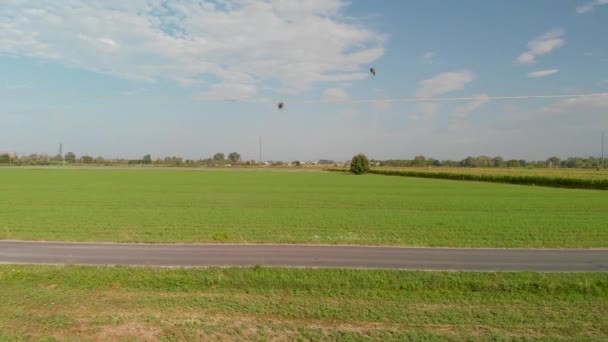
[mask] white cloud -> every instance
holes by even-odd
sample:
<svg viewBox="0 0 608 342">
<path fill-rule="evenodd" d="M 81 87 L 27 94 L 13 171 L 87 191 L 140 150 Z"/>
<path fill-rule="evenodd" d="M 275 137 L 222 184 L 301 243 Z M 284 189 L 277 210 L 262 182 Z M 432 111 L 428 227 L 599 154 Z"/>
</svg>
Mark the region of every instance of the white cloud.
<svg viewBox="0 0 608 342">
<path fill-rule="evenodd" d="M 118 47 L 118 44 L 113 40 L 109 38 L 99 38 L 98 40 L 100 43 L 109 47 L 115 48 Z"/>
<path fill-rule="evenodd" d="M 429 51 L 427 52 L 426 52 L 422 55 L 423 63 L 428 64 L 432 64 L 434 61 L 435 56 L 436 58 L 436 53 Z"/>
<path fill-rule="evenodd" d="M 546 70 L 541 70 L 533 72 L 528 73 L 528 77 L 531 78 L 538 78 L 547 76 L 555 74 L 559 72 L 559 70 L 557 69 L 550 69 Z"/>
<path fill-rule="evenodd" d="M 539 113 L 546 114 L 567 113 L 577 115 L 583 115 L 594 112 L 601 113 L 608 111 L 608 93 L 604 93 L 597 95 L 571 98 L 559 101 L 540 110 Z"/>
<path fill-rule="evenodd" d="M 580 14 L 587 13 L 593 11 L 597 6 L 606 5 L 608 4 L 608 0 L 595 0 L 590 2 L 589 2 L 577 7 L 576 12 Z"/>
<path fill-rule="evenodd" d="M 81 0 L 60 1 L 40 0 L 34 3 L 18 0 L 4 0 L 0 9 L 0 54 L 21 56 L 52 61 L 66 65 L 129 79 L 153 82 L 167 80 L 190 86 L 197 85 L 210 76 L 218 86 L 210 90 L 213 96 L 226 92 L 231 95 L 226 86 L 236 85 L 239 96 L 254 93 L 253 89 L 262 83 L 276 84 L 275 88 L 298 92 L 310 89 L 315 83 L 353 81 L 367 78 L 367 66 L 384 54 L 384 47 L 387 37 L 355 22 L 342 13 L 349 4 L 344 0 L 311 0 L 307 1 L 267 0 L 220 0 L 216 1 L 180 0 L 165 1 L 155 0 L 107 0 L 103 1 Z"/>
<path fill-rule="evenodd" d="M 520 55 L 516 60 L 517 63 L 522 64 L 530 64 L 535 62 L 536 57 L 550 52 L 564 45 L 565 41 L 562 37 L 564 35 L 564 31 L 560 29 L 553 29 L 536 38 L 528 43 L 528 50 Z"/>
<path fill-rule="evenodd" d="M 488 102 L 489 102 L 489 97 L 487 94 L 483 93 L 484 94 L 475 94 L 470 97 L 477 98 L 466 105 L 459 108 L 458 107 L 457 114 L 459 116 L 463 116 L 467 113 L 471 112 L 475 110 Z"/>
<path fill-rule="evenodd" d="M 463 71 L 451 72 L 442 73 L 430 79 L 421 81 L 416 92 L 416 97 L 421 98 L 428 98 L 454 91 L 463 90 L 466 84 L 471 82 L 474 80 L 475 76 L 473 72 L 467 70 Z"/>
<path fill-rule="evenodd" d="M 418 104 L 417 103 L 416 109 L 417 107 L 418 112 L 426 116 L 431 116 L 438 112 L 439 111 L 441 107 L 439 103 L 433 102 L 422 102 Z"/>
<path fill-rule="evenodd" d="M 539 122 L 545 125 L 555 124 L 559 121 L 561 124 L 566 125 L 573 121 L 585 121 L 590 124 L 590 128 L 594 125 L 603 125 L 596 122 L 590 122 L 590 120 L 596 120 L 602 117 L 608 125 L 607 117 L 605 114 L 608 109 L 608 93 L 601 93 L 590 96 L 575 97 L 557 101 L 553 103 L 536 110 L 520 112 L 511 116 L 509 120 L 516 123 L 526 123 L 534 121 Z"/>
<path fill-rule="evenodd" d="M 372 104 L 372 108 L 374 112 L 380 113 L 384 113 L 389 112 L 392 110 L 392 104 L 389 102 L 373 102 Z"/>
<path fill-rule="evenodd" d="M 128 96 L 134 96 L 142 93 L 146 91 L 144 90 L 146 89 L 140 88 L 137 89 L 133 89 L 128 91 L 124 91 L 123 94 L 123 95 Z"/>
<path fill-rule="evenodd" d="M 338 102 L 345 101 L 350 99 L 350 97 L 344 89 L 340 88 L 329 88 L 324 91 L 324 92 L 321 97 L 322 101 L 333 102 Z"/>
<path fill-rule="evenodd" d="M 355 109 L 351 108 L 347 108 L 343 110 L 338 114 L 346 118 L 351 118 L 358 114 L 358 113 Z"/>
<path fill-rule="evenodd" d="M 431 98 L 437 95 L 441 95 L 450 92 L 464 89 L 465 85 L 471 82 L 476 78 L 473 72 L 466 70 L 464 71 L 457 71 L 442 73 L 430 79 L 420 81 L 416 93 L 416 97 L 421 98 Z M 422 102 L 417 104 L 418 111 L 424 115 L 429 116 L 433 115 L 440 110 L 441 107 L 439 103 L 433 102 Z"/>
<path fill-rule="evenodd" d="M 223 82 L 218 84 L 214 84 L 209 91 L 201 94 L 194 99 L 203 100 L 245 100 L 250 99 L 257 94 L 257 89 L 255 85 L 250 84 L 246 84 L 226 82 Z"/>
</svg>

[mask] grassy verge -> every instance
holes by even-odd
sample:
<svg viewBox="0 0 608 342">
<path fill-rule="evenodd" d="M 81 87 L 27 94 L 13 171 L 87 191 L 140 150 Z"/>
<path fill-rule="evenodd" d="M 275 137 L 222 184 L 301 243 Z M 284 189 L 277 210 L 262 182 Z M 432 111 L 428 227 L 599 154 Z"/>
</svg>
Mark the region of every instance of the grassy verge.
<svg viewBox="0 0 608 342">
<path fill-rule="evenodd" d="M 176 269 L 22 266 L 0 265 L 0 340 L 123 340 L 333 340 L 349 341 L 364 340 L 509 340 L 519 338 L 534 340 L 606 340 L 608 336 L 608 274 L 454 273 L 438 273 L 383 271 L 282 269 L 266 268 L 240 269 Z"/>
<path fill-rule="evenodd" d="M 332 172 L 299 172 L 239 170 L 96 170 L 8 169 L 0 171 L 0 239 L 139 242 L 256 242 L 485 247 L 608 247 L 608 192 L 583 190 L 530 187 L 474 182 L 462 182 L 404 177 L 356 176 Z"/>
</svg>

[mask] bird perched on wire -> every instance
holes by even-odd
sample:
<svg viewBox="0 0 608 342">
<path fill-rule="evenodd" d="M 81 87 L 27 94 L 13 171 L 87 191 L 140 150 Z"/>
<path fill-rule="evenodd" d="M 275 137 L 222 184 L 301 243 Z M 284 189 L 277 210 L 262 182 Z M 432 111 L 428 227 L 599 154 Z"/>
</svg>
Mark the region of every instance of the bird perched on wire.
<svg viewBox="0 0 608 342">
<path fill-rule="evenodd" d="M 278 107 L 279 110 L 283 109 L 284 105 L 284 104 L 283 102 L 279 102 L 277 107 Z"/>
<path fill-rule="evenodd" d="M 376 75 L 376 71 L 375 68 L 371 67 L 373 68 L 370 68 L 370 73 L 371 73 L 375 76 Z"/>
</svg>

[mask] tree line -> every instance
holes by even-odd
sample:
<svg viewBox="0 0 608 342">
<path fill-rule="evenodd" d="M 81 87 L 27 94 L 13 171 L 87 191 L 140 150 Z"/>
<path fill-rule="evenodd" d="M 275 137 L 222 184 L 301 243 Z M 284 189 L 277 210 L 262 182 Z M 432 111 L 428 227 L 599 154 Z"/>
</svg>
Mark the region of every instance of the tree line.
<svg viewBox="0 0 608 342">
<path fill-rule="evenodd" d="M 11 156 L 7 154 L 0 154 L 0 164 L 9 164 L 17 166 L 24 165 L 29 165 L 33 166 L 40 165 L 64 165 L 62 164 L 76 165 L 80 164 L 85 165 L 105 165 L 109 166 L 116 165 L 159 165 L 182 166 L 203 166 L 235 164 L 255 164 L 255 161 L 242 161 L 241 156 L 238 152 L 229 153 L 227 157 L 222 153 L 216 153 L 212 158 L 193 160 L 175 156 L 153 159 L 150 154 L 146 154 L 140 159 L 107 159 L 101 156 L 95 157 L 87 155 L 78 156 L 72 152 L 68 152 L 63 156 L 60 155 L 50 156 L 43 154 L 33 154 L 21 156 Z"/>
<path fill-rule="evenodd" d="M 63 157 L 60 155 L 50 156 L 42 154 L 35 154 L 20 156 L 11 156 L 7 154 L 0 154 L 0 165 L 63 165 L 64 161 L 68 164 L 97 165 L 147 165 L 170 166 L 212 166 L 239 165 L 256 165 L 260 162 L 253 160 L 243 161 L 238 151 L 227 154 L 219 152 L 215 154 L 211 158 L 201 159 L 186 159 L 176 156 L 169 156 L 162 158 L 153 158 L 149 153 L 138 159 L 107 159 L 101 156 L 95 157 L 87 155 L 78 156 L 72 152 L 68 152 Z M 585 158 L 579 157 L 573 157 L 562 159 L 555 156 L 542 161 L 532 161 L 511 159 L 507 160 L 501 157 L 490 157 L 486 156 L 468 157 L 459 161 L 453 160 L 440 160 L 419 155 L 412 159 L 369 160 L 371 166 L 402 167 L 456 167 L 489 168 L 581 168 L 596 169 L 602 167 L 602 158 L 589 157 Z M 266 163 L 273 166 L 298 166 L 306 164 L 300 161 L 288 162 L 275 161 Z M 344 164 L 332 160 L 323 159 L 311 164 L 341 166 Z M 603 166 L 607 167 L 606 162 Z"/>
</svg>

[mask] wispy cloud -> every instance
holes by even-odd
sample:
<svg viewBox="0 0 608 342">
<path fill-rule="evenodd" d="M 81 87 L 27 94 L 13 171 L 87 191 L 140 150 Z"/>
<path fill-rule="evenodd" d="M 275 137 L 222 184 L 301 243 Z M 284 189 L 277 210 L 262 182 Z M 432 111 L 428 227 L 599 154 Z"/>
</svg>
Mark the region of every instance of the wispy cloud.
<svg viewBox="0 0 608 342">
<path fill-rule="evenodd" d="M 239 97 L 253 95 L 259 86 L 270 85 L 279 92 L 283 89 L 293 93 L 305 91 L 320 82 L 349 82 L 367 78 L 367 66 L 384 54 L 387 36 L 372 30 L 344 15 L 348 2 L 344 0 L 286 1 L 278 0 L 224 0 L 215 2 L 183 0 L 170 1 L 146 0 L 110 0 L 98 2 L 83 0 L 60 1 L 40 0 L 35 3 L 5 0 L 0 7 L 0 54 L 14 55 L 49 61 L 124 78 L 151 82 L 168 80 L 187 86 L 197 86 L 204 80 L 212 80 L 209 96 L 232 95 Z M 239 94 L 232 94 L 228 88 L 233 86 Z"/>
<path fill-rule="evenodd" d="M 422 57 L 423 63 L 428 64 L 432 64 L 434 61 L 435 56 L 436 58 L 436 53 L 434 52 L 429 51 L 424 53 L 423 53 Z"/>
<path fill-rule="evenodd" d="M 421 81 L 416 92 L 416 97 L 421 98 L 431 98 L 435 96 L 459 90 L 464 90 L 466 84 L 471 83 L 475 78 L 475 74 L 471 71 L 465 70 L 463 71 L 457 71 L 442 73 L 432 78 Z M 422 102 L 417 105 L 418 111 L 425 115 L 433 115 L 440 109 L 440 105 L 438 103 L 430 102 Z"/>
<path fill-rule="evenodd" d="M 461 117 L 466 115 L 466 114 L 475 110 L 482 106 L 488 102 L 489 102 L 489 97 L 487 94 L 484 93 L 480 94 L 475 94 L 471 96 L 477 99 L 470 102 L 466 105 L 459 108 L 457 110 L 456 114 Z"/>
<path fill-rule="evenodd" d="M 5 85 L 4 88 L 11 90 L 26 89 L 30 89 L 31 87 L 31 86 L 23 84 L 13 84 L 11 85 Z"/>
<path fill-rule="evenodd" d="M 597 7 L 602 5 L 606 5 L 608 4 L 608 0 L 596 0 L 589 2 L 577 7 L 576 8 L 576 12 L 580 14 L 582 14 L 587 13 L 592 11 Z"/>
<path fill-rule="evenodd" d="M 138 89 L 133 89 L 128 91 L 124 91 L 123 94 L 123 95 L 128 96 L 134 96 L 142 93 L 146 90 L 142 88 L 136 88 Z"/>
<path fill-rule="evenodd" d="M 531 78 L 539 78 L 555 74 L 559 72 L 559 70 L 557 69 L 549 69 L 547 70 L 541 70 L 533 72 L 528 73 L 528 77 Z"/>
<path fill-rule="evenodd" d="M 463 90 L 466 84 L 471 82 L 474 80 L 475 76 L 473 72 L 467 70 L 463 71 L 458 71 L 442 73 L 432 78 L 419 82 L 419 86 L 416 92 L 416 97 L 421 98 L 428 98 L 439 95 L 458 90 Z"/>
<path fill-rule="evenodd" d="M 553 29 L 536 38 L 528 43 L 528 50 L 517 57 L 516 62 L 520 64 L 529 64 L 534 63 L 537 57 L 548 53 L 564 45 L 565 41 L 562 36 L 564 35 L 564 31 L 560 29 Z"/>
<path fill-rule="evenodd" d="M 118 47 L 118 45 L 113 39 L 107 38 L 99 38 L 98 40 L 100 43 L 109 47 L 116 48 Z"/>
<path fill-rule="evenodd" d="M 329 88 L 324 91 L 324 92 L 321 97 L 322 101 L 335 102 L 343 101 L 351 99 L 350 98 L 350 97 L 344 89 L 340 88 Z"/>
<path fill-rule="evenodd" d="M 372 108 L 374 112 L 379 113 L 384 113 L 389 112 L 392 110 L 392 106 L 391 103 L 387 102 L 375 102 L 373 103 L 372 104 Z"/>
</svg>

